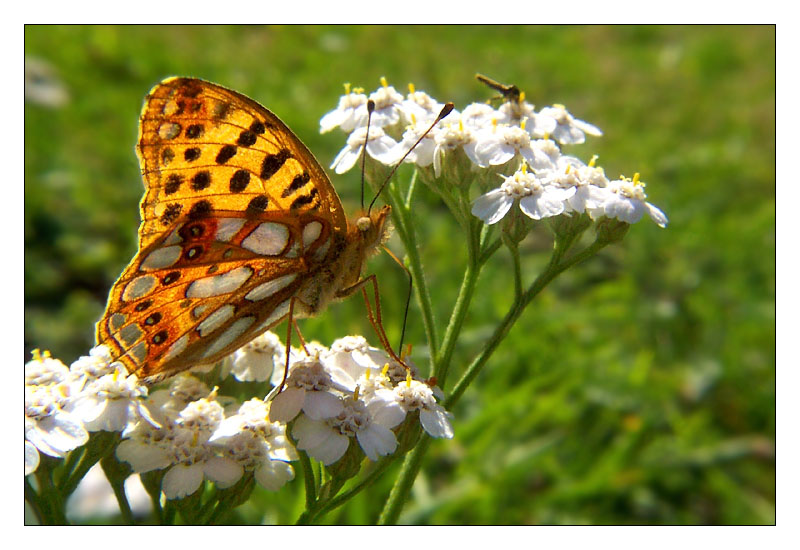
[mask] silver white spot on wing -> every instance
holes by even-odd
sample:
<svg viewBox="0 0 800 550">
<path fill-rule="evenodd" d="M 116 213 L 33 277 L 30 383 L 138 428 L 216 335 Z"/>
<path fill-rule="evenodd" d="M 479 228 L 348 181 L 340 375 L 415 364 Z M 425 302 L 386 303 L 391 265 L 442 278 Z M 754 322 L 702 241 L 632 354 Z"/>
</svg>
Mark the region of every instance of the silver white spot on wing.
<svg viewBox="0 0 800 550">
<path fill-rule="evenodd" d="M 290 302 L 291 298 L 279 304 L 274 310 L 257 328 L 254 332 L 255 335 L 268 328 L 279 320 L 284 316 L 288 314 Z"/>
<path fill-rule="evenodd" d="M 258 301 L 269 297 L 281 290 L 293 282 L 297 276 L 296 272 L 278 277 L 262 284 L 257 286 L 246 295 L 245 296 L 246 299 L 252 301 Z"/>
<path fill-rule="evenodd" d="M 207 309 L 209 307 L 208 304 L 203 304 L 196 307 L 192 310 L 192 316 L 196 319 L 200 318 Z"/>
<path fill-rule="evenodd" d="M 162 361 L 168 361 L 172 359 L 180 354 L 186 349 L 189 339 L 189 334 L 187 333 L 182 336 L 171 345 L 167 352 L 162 359 Z"/>
<path fill-rule="evenodd" d="M 146 358 L 147 354 L 147 347 L 146 342 L 142 341 L 135 346 L 129 350 L 129 354 L 134 360 L 139 365 L 143 364 Z"/>
<path fill-rule="evenodd" d="M 154 275 L 147 274 L 138 277 L 129 282 L 126 286 L 122 296 L 123 301 L 127 302 L 137 300 L 145 296 L 155 289 L 157 283 L 157 279 Z"/>
<path fill-rule="evenodd" d="M 253 274 L 253 270 L 247 266 L 241 266 L 223 274 L 207 277 L 193 281 L 186 290 L 186 298 L 206 298 L 230 293 L 241 287 Z"/>
<path fill-rule="evenodd" d="M 137 324 L 133 323 L 126 326 L 120 330 L 119 335 L 125 344 L 129 346 L 133 345 L 143 334 L 143 332 Z"/>
<path fill-rule="evenodd" d="M 211 333 L 221 326 L 232 317 L 235 311 L 235 306 L 230 304 L 226 304 L 214 311 L 200 323 L 197 327 L 201 337 L 204 337 Z"/>
<path fill-rule="evenodd" d="M 252 316 L 247 316 L 236 320 L 209 345 L 201 356 L 201 359 L 210 357 L 218 353 L 231 344 L 245 332 L 256 319 Z"/>
<path fill-rule="evenodd" d="M 161 269 L 173 265 L 180 258 L 183 247 L 176 245 L 159 248 L 150 253 L 142 262 L 140 265 L 140 269 L 148 271 Z"/>
<path fill-rule="evenodd" d="M 124 314 L 118 313 L 114 313 L 110 318 L 109 323 L 109 327 L 111 332 L 115 332 L 119 330 L 126 322 L 127 318 Z"/>
<path fill-rule="evenodd" d="M 242 241 L 241 246 L 251 251 L 261 255 L 278 255 L 286 246 L 289 239 L 289 232 L 287 227 L 281 224 L 270 222 L 261 223 L 256 229 L 255 229 Z"/>
<path fill-rule="evenodd" d="M 223 242 L 229 241 L 241 228 L 245 224 L 245 219 L 241 218 L 223 218 L 219 220 L 217 230 L 215 236 L 215 240 Z"/>
<path fill-rule="evenodd" d="M 317 221 L 313 221 L 305 225 L 303 229 L 302 236 L 304 246 L 306 249 L 318 239 L 321 233 L 322 228 L 322 224 Z"/>
</svg>

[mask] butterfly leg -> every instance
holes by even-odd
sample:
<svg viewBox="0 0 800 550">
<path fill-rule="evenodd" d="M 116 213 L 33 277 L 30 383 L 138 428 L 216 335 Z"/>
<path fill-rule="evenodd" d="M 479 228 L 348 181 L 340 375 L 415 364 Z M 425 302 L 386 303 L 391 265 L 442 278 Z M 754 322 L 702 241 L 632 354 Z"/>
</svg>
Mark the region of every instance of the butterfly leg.
<svg viewBox="0 0 800 550">
<path fill-rule="evenodd" d="M 344 297 L 349 295 L 360 289 L 364 298 L 366 308 L 369 321 L 375 330 L 382 345 L 388 354 L 408 371 L 412 369 L 394 352 L 385 333 L 382 323 L 382 317 L 380 305 L 380 298 L 376 274 L 372 274 L 343 290 L 339 293 L 339 297 Z M 375 310 L 374 315 L 366 288 L 367 283 L 372 283 L 375 305 Z"/>
</svg>

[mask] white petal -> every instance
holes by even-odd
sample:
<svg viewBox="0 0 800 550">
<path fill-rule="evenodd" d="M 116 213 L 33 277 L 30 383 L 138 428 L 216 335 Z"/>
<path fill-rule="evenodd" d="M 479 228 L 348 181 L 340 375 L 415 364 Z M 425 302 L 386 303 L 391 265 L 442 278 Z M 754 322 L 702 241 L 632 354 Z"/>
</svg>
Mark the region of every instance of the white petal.
<svg viewBox="0 0 800 550">
<path fill-rule="evenodd" d="M 297 441 L 297 448 L 305 451 L 311 456 L 327 465 L 331 464 L 339 459 L 345 452 L 349 444 L 349 438 L 335 432 L 324 422 L 309 419 L 304 415 L 296 419 L 292 432 Z"/>
<path fill-rule="evenodd" d="M 278 491 L 285 483 L 294 479 L 294 471 L 292 466 L 283 461 L 273 460 L 267 460 L 255 469 L 254 476 L 258 484 L 266 489 L 272 491 Z"/>
<path fill-rule="evenodd" d="M 448 418 L 448 413 L 439 407 L 434 410 L 420 410 L 420 421 L 424 430 L 433 437 L 451 439 L 454 435 L 451 423 Z"/>
<path fill-rule="evenodd" d="M 162 489 L 167 499 L 182 498 L 193 493 L 200 487 L 204 476 L 202 464 L 196 464 L 189 466 L 178 464 L 169 469 L 162 480 Z"/>
<path fill-rule="evenodd" d="M 297 416 L 302 408 L 305 400 L 306 391 L 300 388 L 287 388 L 273 399 L 271 404 L 269 416 L 271 422 L 278 422 L 287 423 Z"/>
<path fill-rule="evenodd" d="M 130 464 L 135 472 L 146 472 L 157 469 L 165 468 L 172 463 L 165 450 L 151 445 L 147 445 L 139 441 L 131 439 L 121 441 L 116 450 L 116 454 L 117 458 Z"/>
<path fill-rule="evenodd" d="M 34 445 L 28 441 L 25 441 L 25 474 L 26 476 L 34 472 L 37 468 L 39 464 L 40 460 L 39 453 L 35 445 Z"/>
<path fill-rule="evenodd" d="M 215 482 L 218 487 L 223 489 L 234 485 L 242 476 L 244 472 L 243 467 L 231 459 L 219 457 L 212 457 L 203 464 L 203 471 L 208 478 Z"/>
<path fill-rule="evenodd" d="M 587 122 L 578 119 L 574 119 L 573 122 L 574 126 L 586 133 L 595 136 L 602 136 L 603 134 L 601 130 L 595 126 Z"/>
<path fill-rule="evenodd" d="M 367 144 L 367 153 L 373 158 L 385 164 L 391 164 L 395 161 L 394 157 L 395 153 L 395 148 L 397 144 L 393 139 L 388 136 L 382 136 L 376 139 L 371 139 Z"/>
<path fill-rule="evenodd" d="M 393 432 L 387 428 L 378 424 L 373 423 L 365 429 L 361 430 L 357 433 L 357 438 L 361 447 L 365 454 L 370 460 L 375 461 L 381 456 L 385 456 L 393 453 L 397 446 L 396 438 Z"/>
<path fill-rule="evenodd" d="M 390 429 L 400 424 L 405 418 L 406 413 L 400 405 L 393 398 L 394 393 L 390 390 L 379 390 L 374 393 L 379 394 L 386 392 L 393 399 L 389 402 L 379 399 L 373 400 L 366 406 L 374 423 L 376 423 Z"/>
<path fill-rule="evenodd" d="M 346 117 L 345 110 L 337 109 L 324 115 L 320 120 L 320 133 L 326 133 L 341 125 Z"/>
<path fill-rule="evenodd" d="M 347 144 L 340 152 L 334 160 L 330 168 L 334 169 L 336 174 L 342 174 L 351 169 L 355 164 L 361 153 L 361 147 L 352 150 Z"/>
<path fill-rule="evenodd" d="M 80 422 L 70 415 L 62 413 L 56 416 L 45 419 L 38 423 L 38 428 L 39 434 L 49 447 L 60 453 L 58 456 L 84 444 L 88 441 L 88 433 Z M 26 432 L 26 438 L 35 444 L 37 443 L 30 438 Z M 40 451 L 47 453 L 41 446 L 37 445 Z"/>
<path fill-rule="evenodd" d="M 513 199 L 500 189 L 496 189 L 476 198 L 471 209 L 472 214 L 478 217 L 488 225 L 491 225 L 500 221 L 505 215 L 511 207 L 513 203 Z"/>
<path fill-rule="evenodd" d="M 327 392 L 321 391 L 311 391 L 306 393 L 305 402 L 303 406 L 303 410 L 312 420 L 320 420 L 337 416 L 344 409 L 341 400 L 336 396 Z"/>
<path fill-rule="evenodd" d="M 650 203 L 646 203 L 645 205 L 651 218 L 658 226 L 663 228 L 667 226 L 668 220 L 665 214 L 659 209 Z"/>
<path fill-rule="evenodd" d="M 640 202 L 625 198 L 616 195 L 616 199 L 609 200 L 604 205 L 605 213 L 606 217 L 615 218 L 630 224 L 638 222 L 644 214 L 644 208 Z"/>
<path fill-rule="evenodd" d="M 537 220 L 547 217 L 554 216 L 560 214 L 564 211 L 565 207 L 563 202 L 559 200 L 554 200 L 546 194 L 543 193 L 539 195 L 531 195 L 524 197 L 520 200 L 520 208 L 522 212 L 531 218 Z"/>
</svg>

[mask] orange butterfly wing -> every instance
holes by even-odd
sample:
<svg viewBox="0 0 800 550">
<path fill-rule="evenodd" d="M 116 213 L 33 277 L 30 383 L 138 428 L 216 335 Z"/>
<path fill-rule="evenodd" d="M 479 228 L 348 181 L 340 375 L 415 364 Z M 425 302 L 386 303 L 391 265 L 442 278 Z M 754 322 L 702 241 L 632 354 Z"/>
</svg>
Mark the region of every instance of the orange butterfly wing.
<svg viewBox="0 0 800 550">
<path fill-rule="evenodd" d="M 146 191 L 140 206 L 139 251 L 112 288 L 104 316 L 97 325 L 97 342 L 109 346 L 113 357 L 146 381 L 153 382 L 199 364 L 213 363 L 238 348 L 286 316 L 290 298 L 345 246 L 348 225 L 339 199 L 327 176 L 308 149 L 273 113 L 243 95 L 202 80 L 187 78 L 168 78 L 153 88 L 146 98 L 140 121 L 140 135 L 137 149 Z"/>
</svg>

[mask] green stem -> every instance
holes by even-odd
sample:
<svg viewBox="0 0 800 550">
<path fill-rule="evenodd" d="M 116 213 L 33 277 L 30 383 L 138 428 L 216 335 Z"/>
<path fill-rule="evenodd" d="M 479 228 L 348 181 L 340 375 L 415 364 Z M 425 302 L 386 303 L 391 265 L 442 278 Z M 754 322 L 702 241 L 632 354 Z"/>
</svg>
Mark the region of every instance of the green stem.
<svg viewBox="0 0 800 550">
<path fill-rule="evenodd" d="M 385 505 L 378 520 L 378 525 L 395 525 L 405 502 L 422 464 L 422 461 L 433 439 L 426 434 L 423 434 L 418 443 L 408 454 L 402 466 L 401 472 L 396 480 Z"/>
<path fill-rule="evenodd" d="M 40 498 L 36 491 L 31 484 L 27 476 L 26 475 L 24 488 L 25 500 L 27 501 L 40 524 L 44 524 L 45 521 L 43 512 L 45 504 Z"/>
<path fill-rule="evenodd" d="M 64 509 L 64 493 L 58 490 L 53 480 L 52 469 L 41 464 L 35 473 L 39 488 L 40 503 L 42 504 L 42 523 L 45 525 L 68 525 Z"/>
<path fill-rule="evenodd" d="M 474 224 L 470 228 L 468 244 L 469 260 L 456 301 L 445 334 L 441 347 L 436 356 L 436 367 L 434 374 L 440 387 L 444 388 L 453 353 L 464 321 L 470 305 L 478 279 L 481 267 L 478 263 L 478 252 L 480 248 L 480 241 L 486 238 L 487 233 L 479 233 L 478 226 Z"/>
<path fill-rule="evenodd" d="M 319 509 L 316 515 L 323 515 L 344 504 L 353 497 L 376 481 L 388 468 L 394 462 L 394 458 L 383 458 L 380 462 L 369 475 L 345 492 L 331 500 Z"/>
<path fill-rule="evenodd" d="M 399 190 L 391 185 L 389 196 L 398 221 L 397 230 L 405 248 L 414 284 L 415 292 L 422 316 L 423 325 L 430 350 L 431 372 L 433 372 L 434 362 L 434 354 L 438 347 L 438 338 L 435 325 L 431 298 L 424 272 L 413 222 L 411 218 L 411 210 L 409 205 L 398 196 Z M 410 185 L 409 196 L 415 185 L 416 176 L 415 172 Z"/>
</svg>

